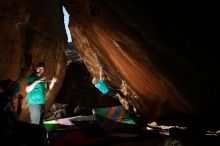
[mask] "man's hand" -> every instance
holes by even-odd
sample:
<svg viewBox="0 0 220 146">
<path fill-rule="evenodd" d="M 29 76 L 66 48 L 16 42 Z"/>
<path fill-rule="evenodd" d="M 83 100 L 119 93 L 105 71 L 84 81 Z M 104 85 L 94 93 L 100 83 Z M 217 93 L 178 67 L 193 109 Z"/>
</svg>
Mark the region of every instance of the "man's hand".
<svg viewBox="0 0 220 146">
<path fill-rule="evenodd" d="M 56 77 L 53 77 L 51 81 L 52 82 L 54 83 L 58 81 Z"/>
<path fill-rule="evenodd" d="M 39 79 L 38 82 L 45 82 L 46 81 L 46 77 L 43 77 Z"/>
<path fill-rule="evenodd" d="M 50 91 L 53 87 L 56 81 L 57 82 L 58 81 L 56 77 L 53 77 L 49 86 Z"/>
</svg>

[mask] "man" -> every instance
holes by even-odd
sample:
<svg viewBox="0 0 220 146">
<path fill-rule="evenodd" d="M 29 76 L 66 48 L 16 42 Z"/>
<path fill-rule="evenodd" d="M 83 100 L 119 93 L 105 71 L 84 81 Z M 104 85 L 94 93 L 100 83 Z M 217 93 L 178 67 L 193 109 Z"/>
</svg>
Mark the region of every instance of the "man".
<svg viewBox="0 0 220 146">
<path fill-rule="evenodd" d="M 0 136 L 2 140 L 0 140 L 4 143 L 5 141 L 9 145 L 15 144 L 11 141 L 15 141 L 15 133 L 17 133 L 16 128 L 16 126 L 18 122 L 18 116 L 20 115 L 21 111 L 21 104 L 22 96 L 18 94 L 18 93 L 20 89 L 20 84 L 17 82 L 10 79 L 5 79 L 7 80 L 1 80 L 0 83 L 0 90 L 1 88 L 0 97 Z M 15 108 L 14 103 L 15 98 L 17 98 L 17 108 Z"/>
<path fill-rule="evenodd" d="M 10 118 L 14 120 L 18 120 L 17 119 L 21 112 L 21 105 L 22 95 L 18 94 L 18 93 L 20 89 L 20 84 L 17 82 L 10 79 L 5 79 L 7 80 L 2 80 L 0 81 L 0 85 L 2 92 L 0 92 L 0 111 L 1 117 L 3 112 L 5 116 L 6 115 L 12 116 Z M 15 108 L 14 103 L 14 99 L 17 98 L 17 108 Z"/>
<path fill-rule="evenodd" d="M 104 75 L 104 71 L 103 71 L 102 67 L 98 67 L 100 68 L 99 75 L 99 79 L 97 78 L 93 78 L 92 82 L 95 86 L 102 94 L 111 96 L 116 99 L 120 101 L 119 102 L 126 108 L 124 109 L 128 109 L 129 108 L 128 101 L 124 100 L 128 98 L 122 94 L 120 90 L 106 85 L 103 75 Z"/>
<path fill-rule="evenodd" d="M 97 78 L 93 78 L 92 82 L 95 86 L 102 94 L 107 95 L 112 95 L 112 93 L 118 93 L 118 90 L 113 88 L 108 87 L 106 84 L 104 80 L 103 73 L 104 75 L 102 67 L 98 67 L 100 68 L 99 75 L 99 79 Z"/>
<path fill-rule="evenodd" d="M 56 82 L 57 82 L 57 78 L 53 77 L 54 78 L 50 81 L 49 88 L 47 85 L 46 81 L 46 77 L 42 77 L 43 72 L 44 74 L 45 68 L 45 64 L 42 62 L 40 62 L 35 68 L 35 72 L 28 77 L 27 82 L 26 90 L 27 94 L 29 110 L 30 114 L 31 122 L 32 124 L 36 124 L 40 125 L 43 123 L 43 119 L 45 112 L 46 93 L 45 93 L 47 89 L 51 90 Z"/>
</svg>

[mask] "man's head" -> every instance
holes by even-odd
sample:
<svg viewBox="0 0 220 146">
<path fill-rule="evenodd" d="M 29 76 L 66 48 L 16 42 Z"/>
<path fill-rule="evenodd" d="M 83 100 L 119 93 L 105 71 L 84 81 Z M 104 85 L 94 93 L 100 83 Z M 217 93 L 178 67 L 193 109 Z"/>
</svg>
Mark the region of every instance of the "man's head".
<svg viewBox="0 0 220 146">
<path fill-rule="evenodd" d="M 36 73 L 40 75 L 43 74 L 44 70 L 45 72 L 45 63 L 43 62 L 39 62 L 41 63 L 38 63 L 35 69 L 36 69 Z"/>
<path fill-rule="evenodd" d="M 0 87 L 2 88 L 3 92 L 9 94 L 7 95 L 13 96 L 17 95 L 18 91 L 19 93 L 20 88 L 20 84 L 18 82 L 14 81 L 11 80 L 11 79 L 7 79 L 5 80 L 1 80 L 0 83 Z"/>
<path fill-rule="evenodd" d="M 97 78 L 93 78 L 92 83 L 93 85 L 94 83 L 94 85 L 98 83 L 98 79 Z"/>
</svg>

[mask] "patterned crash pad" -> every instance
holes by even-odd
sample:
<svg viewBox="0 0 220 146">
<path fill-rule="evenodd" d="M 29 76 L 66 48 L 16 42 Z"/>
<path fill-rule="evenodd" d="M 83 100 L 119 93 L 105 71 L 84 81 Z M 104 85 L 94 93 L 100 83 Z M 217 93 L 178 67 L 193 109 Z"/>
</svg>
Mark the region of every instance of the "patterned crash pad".
<svg viewBox="0 0 220 146">
<path fill-rule="evenodd" d="M 123 106 L 114 106 L 112 107 L 98 108 L 94 108 L 93 111 L 93 113 L 98 122 L 102 128 L 109 132 L 121 132 L 134 133 L 138 132 L 138 128 L 136 122 L 132 119 L 131 119 L 129 114 L 128 111 L 125 110 Z"/>
<path fill-rule="evenodd" d="M 44 122 L 44 126 L 47 132 L 47 140 L 50 145 L 55 146 L 59 146 L 64 145 L 62 146 L 79 145 L 87 145 L 94 144 L 104 139 L 101 132 L 97 134 L 97 133 L 99 129 L 95 126 L 96 120 L 93 115 L 89 115 L 91 116 L 79 116 L 54 120 Z"/>
</svg>

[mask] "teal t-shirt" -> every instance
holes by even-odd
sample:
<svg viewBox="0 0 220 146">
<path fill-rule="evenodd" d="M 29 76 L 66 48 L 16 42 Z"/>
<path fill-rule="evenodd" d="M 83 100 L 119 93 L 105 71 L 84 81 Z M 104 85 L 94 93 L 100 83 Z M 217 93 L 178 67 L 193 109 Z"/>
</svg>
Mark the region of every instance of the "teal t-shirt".
<svg viewBox="0 0 220 146">
<path fill-rule="evenodd" d="M 34 88 L 34 89 L 27 93 L 28 100 L 28 104 L 45 104 L 46 100 L 45 102 L 45 97 L 46 83 L 44 82 L 39 82 L 41 83 L 37 83 Z M 28 78 L 27 81 L 27 85 L 29 85 L 35 81 L 41 78 L 42 77 L 40 77 L 35 74 L 31 74 Z"/>
<path fill-rule="evenodd" d="M 109 89 L 106 85 L 103 80 L 99 80 L 97 84 L 95 84 L 95 87 L 99 89 L 99 91 L 103 93 L 103 94 L 107 94 L 109 91 Z"/>
</svg>

